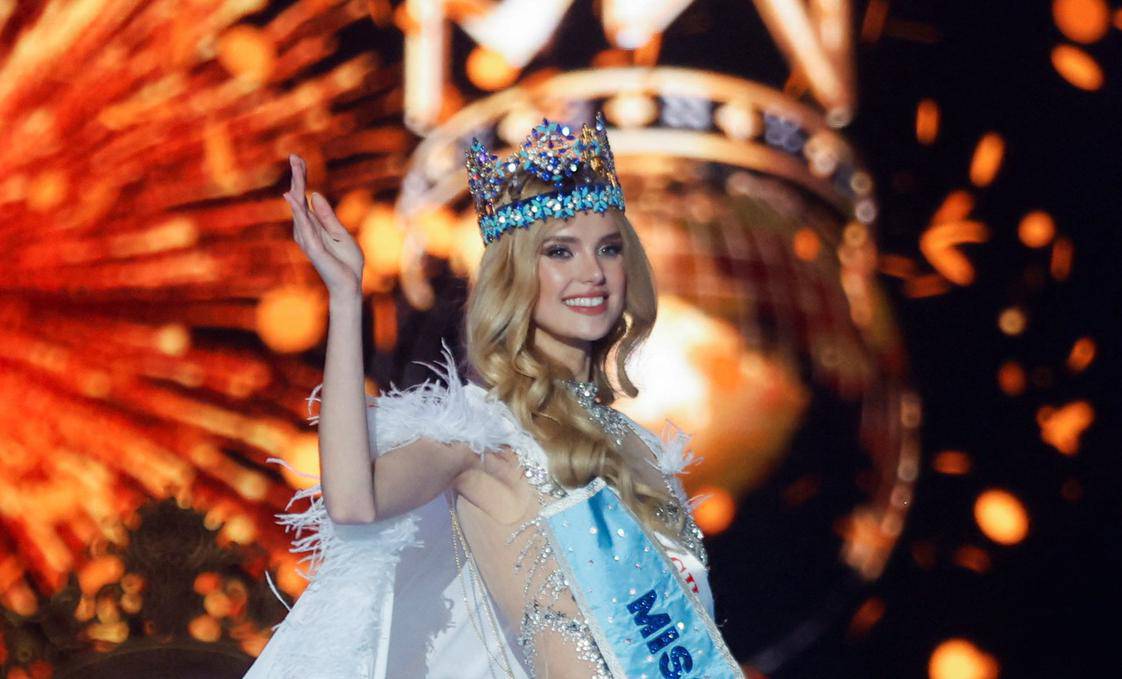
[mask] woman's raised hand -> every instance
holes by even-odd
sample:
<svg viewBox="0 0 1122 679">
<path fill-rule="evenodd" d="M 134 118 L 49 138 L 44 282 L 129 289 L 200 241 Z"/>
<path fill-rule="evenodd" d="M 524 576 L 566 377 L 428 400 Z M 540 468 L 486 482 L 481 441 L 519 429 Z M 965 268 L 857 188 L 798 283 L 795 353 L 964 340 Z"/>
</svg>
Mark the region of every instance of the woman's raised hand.
<svg viewBox="0 0 1122 679">
<path fill-rule="evenodd" d="M 294 239 L 309 259 L 327 287 L 331 296 L 361 295 L 364 257 L 360 248 L 336 216 L 326 199 L 313 191 L 310 210 L 305 199 L 306 177 L 306 162 L 298 155 L 290 155 L 292 177 L 290 190 L 283 195 L 292 209 Z"/>
</svg>

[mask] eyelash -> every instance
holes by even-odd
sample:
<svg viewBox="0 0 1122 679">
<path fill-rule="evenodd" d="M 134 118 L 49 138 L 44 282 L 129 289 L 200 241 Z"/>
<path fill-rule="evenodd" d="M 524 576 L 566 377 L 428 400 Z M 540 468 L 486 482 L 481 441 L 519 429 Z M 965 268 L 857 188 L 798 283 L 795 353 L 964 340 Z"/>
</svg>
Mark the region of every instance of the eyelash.
<svg viewBox="0 0 1122 679">
<path fill-rule="evenodd" d="M 566 253 L 570 254 L 568 248 L 559 246 L 555 246 L 548 249 L 545 254 L 549 257 L 553 257 L 557 254 L 562 253 Z M 622 244 L 611 244 L 609 245 L 605 245 L 602 249 L 606 248 L 613 250 L 612 255 L 619 255 L 622 251 Z"/>
</svg>

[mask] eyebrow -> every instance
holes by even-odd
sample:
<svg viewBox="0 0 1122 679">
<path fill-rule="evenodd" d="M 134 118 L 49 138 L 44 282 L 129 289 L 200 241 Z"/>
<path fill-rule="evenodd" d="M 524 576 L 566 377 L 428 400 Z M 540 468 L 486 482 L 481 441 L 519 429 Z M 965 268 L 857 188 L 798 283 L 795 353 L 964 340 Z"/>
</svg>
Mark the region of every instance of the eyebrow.
<svg viewBox="0 0 1122 679">
<path fill-rule="evenodd" d="M 553 241 L 563 243 L 579 243 L 580 239 L 573 236 L 568 236 L 561 235 L 557 236 L 551 236 L 547 238 L 545 242 Z M 599 242 L 603 242 L 609 240 L 619 239 L 622 240 L 622 234 L 618 231 L 606 235 L 600 238 Z"/>
</svg>

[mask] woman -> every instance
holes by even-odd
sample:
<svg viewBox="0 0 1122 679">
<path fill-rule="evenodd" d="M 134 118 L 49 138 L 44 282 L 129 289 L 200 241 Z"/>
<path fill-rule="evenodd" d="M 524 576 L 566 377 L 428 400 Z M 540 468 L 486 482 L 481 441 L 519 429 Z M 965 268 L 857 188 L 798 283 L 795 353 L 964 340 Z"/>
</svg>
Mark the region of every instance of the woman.
<svg viewBox="0 0 1122 679">
<path fill-rule="evenodd" d="M 308 511 L 280 516 L 297 533 L 293 551 L 310 553 L 312 580 L 247 675 L 251 677 L 741 677 L 712 620 L 704 550 L 677 475 L 691 460 L 681 433 L 664 441 L 614 409 L 612 378 L 626 395 L 638 393 L 623 365 L 654 325 L 656 300 L 649 263 L 624 211 L 623 199 L 602 119 L 577 131 L 548 121 L 535 128 L 516 154 L 500 162 L 475 140 L 467 154 L 469 184 L 486 246 L 466 314 L 467 355 L 478 381 L 462 383 L 447 349 L 443 367 L 433 367 L 444 382 L 365 398 L 360 337 L 362 254 L 322 196 L 313 193 L 311 211 L 304 204 L 305 164 L 294 156 L 292 190 L 284 196 L 293 209 L 295 237 L 330 290 L 330 323 L 319 423 L 321 485 L 296 495 L 313 501 Z"/>
</svg>

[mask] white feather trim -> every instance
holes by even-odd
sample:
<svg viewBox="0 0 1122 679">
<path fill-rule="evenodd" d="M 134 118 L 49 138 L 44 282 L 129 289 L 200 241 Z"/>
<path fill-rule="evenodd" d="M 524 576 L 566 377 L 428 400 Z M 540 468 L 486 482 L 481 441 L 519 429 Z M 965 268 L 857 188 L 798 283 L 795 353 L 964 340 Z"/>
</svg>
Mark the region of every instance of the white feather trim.
<svg viewBox="0 0 1122 679">
<path fill-rule="evenodd" d="M 695 454 L 689 446 L 692 435 L 686 433 L 667 418 L 664 422 L 664 427 L 659 439 L 660 444 L 657 455 L 657 467 L 665 474 L 671 476 L 677 476 L 686 472 L 687 468 L 702 460 Z"/>
<path fill-rule="evenodd" d="M 451 350 L 442 340 L 442 361 L 434 364 L 417 362 L 433 371 L 443 383 L 428 380 L 403 390 L 392 385 L 379 397 L 367 396 L 367 423 L 372 455 L 381 455 L 424 437 L 443 442 L 463 442 L 478 454 L 509 444 L 513 433 L 497 401 L 480 398 L 481 390 L 469 390 L 469 385 L 461 381 Z M 311 581 L 330 552 L 339 552 L 335 562 L 345 561 L 350 554 L 342 545 L 351 539 L 367 541 L 374 537 L 379 548 L 397 552 L 412 543 L 411 525 L 407 515 L 400 520 L 354 525 L 337 525 L 327 515 L 320 484 L 295 492 L 285 509 L 302 500 L 308 500 L 309 504 L 303 511 L 277 514 L 278 523 L 294 534 L 290 552 L 303 555 L 298 563 L 308 565 L 300 574 Z M 319 416 L 311 414 L 311 404 L 320 400 L 321 382 L 308 397 L 309 423 L 318 426 Z M 307 478 L 319 479 L 315 476 L 298 472 L 280 458 L 268 458 Z"/>
</svg>

